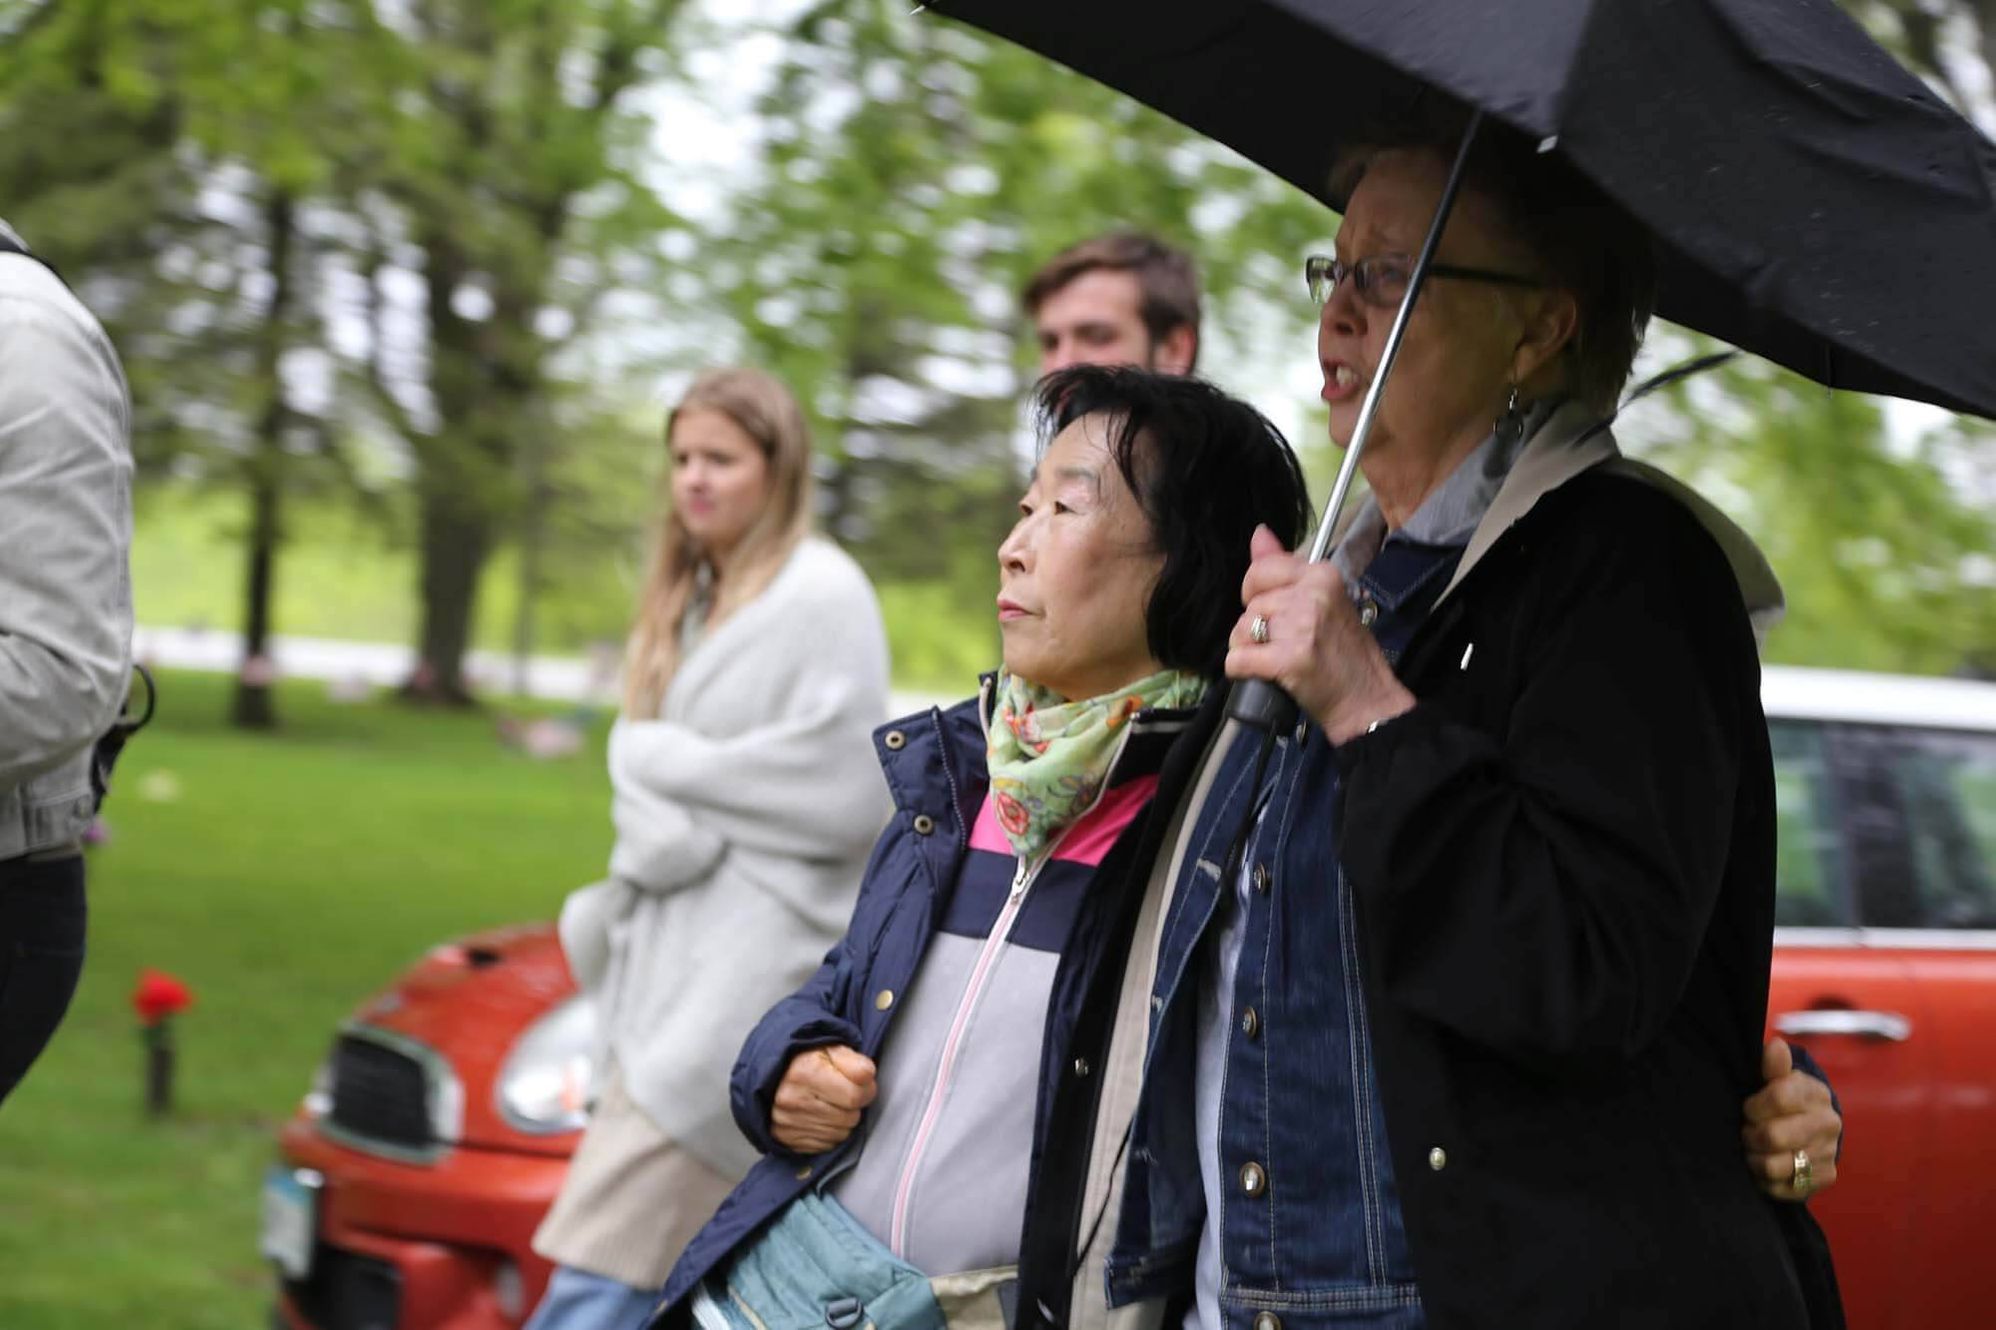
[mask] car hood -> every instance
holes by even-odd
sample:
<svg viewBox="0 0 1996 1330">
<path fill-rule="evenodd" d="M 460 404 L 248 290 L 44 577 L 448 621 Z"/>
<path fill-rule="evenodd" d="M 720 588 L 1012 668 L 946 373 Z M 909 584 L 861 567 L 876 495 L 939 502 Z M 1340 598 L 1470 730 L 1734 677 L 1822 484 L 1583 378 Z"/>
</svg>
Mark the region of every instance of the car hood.
<svg viewBox="0 0 1996 1330">
<path fill-rule="evenodd" d="M 491 929 L 438 945 L 354 1013 L 353 1024 L 384 1030 L 432 1049 L 449 1063 L 463 1090 L 461 1145 L 566 1155 L 572 1152 L 581 1134 L 533 1135 L 510 1125 L 499 1111 L 496 1091 L 499 1074 L 516 1041 L 538 1020 L 577 992 L 562 954 L 554 924 L 538 923 Z"/>
</svg>

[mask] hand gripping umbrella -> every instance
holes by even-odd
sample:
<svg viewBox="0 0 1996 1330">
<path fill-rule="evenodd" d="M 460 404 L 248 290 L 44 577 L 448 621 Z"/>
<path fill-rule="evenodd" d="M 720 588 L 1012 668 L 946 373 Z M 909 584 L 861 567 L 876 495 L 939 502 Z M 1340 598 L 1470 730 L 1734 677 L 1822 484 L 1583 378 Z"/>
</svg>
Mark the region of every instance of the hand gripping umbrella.
<svg viewBox="0 0 1996 1330">
<path fill-rule="evenodd" d="M 1120 89 L 1229 146 L 1336 207 L 1331 169 L 1356 136 L 1399 115 L 1432 122 L 1438 102 L 1467 114 L 1467 131 L 1357 423 L 1311 554 L 1323 558 L 1476 134 L 1489 119 L 1560 155 L 1648 228 L 1656 247 L 1659 315 L 1766 357 L 1832 387 L 1902 396 L 1996 418 L 1996 340 L 1987 331 L 1996 303 L 1996 148 L 1826 0 L 1366 0 L 1094 0 L 1085 6 L 1036 0 L 933 0 L 928 8 L 1004 36 Z M 1287 699 L 1237 690 L 1236 713 L 1250 712 Z"/>
</svg>

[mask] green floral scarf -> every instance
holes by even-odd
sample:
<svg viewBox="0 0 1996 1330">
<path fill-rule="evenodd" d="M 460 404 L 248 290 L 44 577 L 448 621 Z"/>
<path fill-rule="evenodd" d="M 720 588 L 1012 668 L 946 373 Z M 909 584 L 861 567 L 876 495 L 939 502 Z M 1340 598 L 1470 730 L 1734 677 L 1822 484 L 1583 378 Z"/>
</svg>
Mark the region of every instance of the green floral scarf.
<svg viewBox="0 0 1996 1330">
<path fill-rule="evenodd" d="M 1126 723 L 1141 710 L 1186 708 L 1196 705 L 1207 686 L 1200 675 L 1166 670 L 1103 696 L 1070 702 L 1051 691 L 1001 671 L 987 733 L 987 758 L 993 798 L 1000 825 L 1017 855 L 1026 860 L 1040 856 L 1057 835 L 1095 803 L 1119 748 Z"/>
</svg>

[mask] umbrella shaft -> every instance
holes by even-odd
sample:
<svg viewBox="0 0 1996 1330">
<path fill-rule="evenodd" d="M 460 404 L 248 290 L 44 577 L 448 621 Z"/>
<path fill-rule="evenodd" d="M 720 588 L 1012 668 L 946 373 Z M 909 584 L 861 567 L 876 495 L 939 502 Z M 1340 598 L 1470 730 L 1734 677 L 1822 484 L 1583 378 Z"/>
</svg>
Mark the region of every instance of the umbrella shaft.
<svg viewBox="0 0 1996 1330">
<path fill-rule="evenodd" d="M 1417 299 L 1420 294 L 1462 182 L 1483 114 L 1477 110 L 1470 117 L 1448 176 L 1432 222 L 1409 279 L 1408 286 L 1387 337 L 1380 363 L 1363 399 L 1356 424 L 1309 553 L 1310 562 L 1320 562 L 1328 556 L 1339 519 L 1360 462 Z"/>
</svg>

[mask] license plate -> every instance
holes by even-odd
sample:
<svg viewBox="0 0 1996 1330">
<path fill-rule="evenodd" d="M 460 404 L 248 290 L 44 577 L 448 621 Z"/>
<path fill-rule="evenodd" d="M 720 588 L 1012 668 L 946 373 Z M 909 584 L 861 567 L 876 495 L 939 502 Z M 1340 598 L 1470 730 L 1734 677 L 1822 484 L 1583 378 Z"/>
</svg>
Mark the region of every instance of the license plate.
<svg viewBox="0 0 1996 1330">
<path fill-rule="evenodd" d="M 260 1254 L 274 1261 L 287 1279 L 298 1281 L 309 1277 L 317 1234 L 317 1195 L 323 1181 L 318 1174 L 275 1165 L 266 1171 L 262 1195 Z"/>
</svg>

